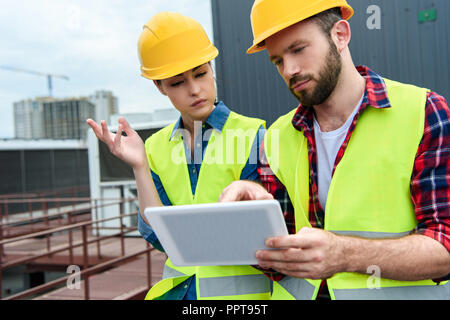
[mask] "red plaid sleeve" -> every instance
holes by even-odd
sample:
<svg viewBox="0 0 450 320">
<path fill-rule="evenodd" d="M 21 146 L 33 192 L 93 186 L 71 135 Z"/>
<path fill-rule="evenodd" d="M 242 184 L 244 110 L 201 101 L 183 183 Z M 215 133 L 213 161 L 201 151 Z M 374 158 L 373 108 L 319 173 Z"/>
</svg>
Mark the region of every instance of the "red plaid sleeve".
<svg viewBox="0 0 450 320">
<path fill-rule="evenodd" d="M 411 195 L 415 208 L 418 224 L 416 232 L 432 238 L 439 242 L 450 252 L 450 125 L 449 121 L 450 117 L 450 111 L 447 102 L 443 97 L 431 92 L 428 96 L 426 107 L 426 119 L 424 133 L 415 161 L 411 183 Z"/>
</svg>

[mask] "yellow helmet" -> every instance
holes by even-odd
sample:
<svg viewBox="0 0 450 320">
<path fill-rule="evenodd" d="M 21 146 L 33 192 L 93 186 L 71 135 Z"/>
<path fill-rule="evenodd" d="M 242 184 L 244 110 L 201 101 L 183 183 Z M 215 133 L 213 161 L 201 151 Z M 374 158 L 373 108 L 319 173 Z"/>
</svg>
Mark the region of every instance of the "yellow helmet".
<svg viewBox="0 0 450 320">
<path fill-rule="evenodd" d="M 160 12 L 152 17 L 144 26 L 138 42 L 138 50 L 141 67 L 141 73 L 143 77 L 153 80 L 162 80 L 180 74 L 212 60 L 219 54 L 218 50 L 211 42 L 201 25 L 193 19 L 174 12 Z"/>
<path fill-rule="evenodd" d="M 265 40 L 276 33 L 296 23 L 332 8 L 339 7 L 341 8 L 343 19 L 347 20 L 351 18 L 354 12 L 351 6 L 349 6 L 346 0 L 255 0 L 251 13 L 251 21 L 254 38 L 253 45 L 247 51 L 247 53 L 255 53 L 265 49 Z"/>
</svg>

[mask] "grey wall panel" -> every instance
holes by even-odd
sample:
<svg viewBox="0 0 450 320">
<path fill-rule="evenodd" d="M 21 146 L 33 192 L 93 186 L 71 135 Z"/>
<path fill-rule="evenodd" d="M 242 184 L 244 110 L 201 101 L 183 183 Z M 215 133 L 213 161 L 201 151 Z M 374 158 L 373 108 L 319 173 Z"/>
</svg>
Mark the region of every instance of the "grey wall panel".
<svg viewBox="0 0 450 320">
<path fill-rule="evenodd" d="M 22 188 L 24 173 L 23 169 L 21 165 L 21 153 L 18 151 L 2 151 L 0 154 L 0 175 L 1 179 L 0 188 L 0 194 L 4 194 L 19 193 L 23 192 Z"/>
<path fill-rule="evenodd" d="M 2 150 L 0 153 L 0 195 L 10 194 L 33 193 L 59 191 L 58 196 L 65 197 L 70 197 L 74 196 L 83 197 L 89 197 L 89 174 L 87 150 L 73 149 L 75 150 Z M 27 205 L 10 204 L 8 208 L 9 213 L 28 211 Z M 73 195 L 71 191 L 71 188 L 79 189 Z M 57 204 L 49 203 L 50 208 Z M 40 204 L 37 204 L 34 208 L 40 208 Z"/>
<path fill-rule="evenodd" d="M 72 187 L 85 186 L 89 186 L 89 177 L 87 153 L 85 150 L 53 150 L 54 158 L 54 166 L 51 174 L 54 176 L 53 189 L 60 189 Z"/>
<path fill-rule="evenodd" d="M 40 191 L 43 190 L 52 190 L 52 174 L 51 157 L 51 153 L 39 150 L 32 150 L 24 152 L 25 164 L 26 190 Z"/>
<path fill-rule="evenodd" d="M 364 64 L 383 76 L 400 81 L 426 87 L 441 94 L 448 99 L 450 95 L 450 66 L 449 62 L 450 46 L 450 0 L 377 0 L 350 0 L 349 2 L 355 10 L 355 15 L 350 21 L 352 29 L 352 39 L 350 47 L 355 64 Z M 370 15 L 366 9 L 373 4 L 378 5 L 382 11 L 381 22 L 381 29 L 369 30 L 365 24 Z M 437 9 L 437 20 L 420 23 L 418 17 L 420 10 Z"/>
<path fill-rule="evenodd" d="M 355 65 L 366 65 L 376 72 L 388 78 L 429 88 L 450 100 L 450 0 L 348 0 L 355 10 L 355 15 L 350 21 L 352 31 L 351 52 Z M 286 113 L 296 107 L 297 101 L 292 96 L 273 65 L 269 62 L 266 51 L 248 56 L 245 52 L 252 42 L 252 35 L 250 21 L 250 13 L 253 0 L 211 0 L 213 17 L 214 41 L 221 53 L 216 61 L 217 84 L 219 97 L 234 110 L 245 115 L 264 118 L 270 124 L 281 115 Z M 372 15 L 367 13 L 367 8 L 371 5 L 377 5 L 381 10 L 381 29 L 369 30 L 367 26 L 367 19 Z M 420 10 L 434 8 L 437 12 L 437 20 L 419 24 L 418 15 Z"/>
</svg>

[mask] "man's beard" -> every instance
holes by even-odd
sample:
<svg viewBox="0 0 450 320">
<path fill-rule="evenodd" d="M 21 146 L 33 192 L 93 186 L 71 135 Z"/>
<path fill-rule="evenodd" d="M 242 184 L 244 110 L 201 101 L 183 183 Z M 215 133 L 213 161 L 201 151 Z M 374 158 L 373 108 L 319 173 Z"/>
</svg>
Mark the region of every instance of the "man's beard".
<svg viewBox="0 0 450 320">
<path fill-rule="evenodd" d="M 342 63 L 341 58 L 333 41 L 330 39 L 330 47 L 327 55 L 325 59 L 325 64 L 319 73 L 319 78 L 317 81 L 312 75 L 296 76 L 290 79 L 289 86 L 291 92 L 304 107 L 312 107 L 318 105 L 320 105 L 326 101 L 334 90 L 338 82 L 342 67 Z M 316 80 L 317 84 L 313 91 L 309 94 L 305 89 L 297 93 L 293 88 L 294 85 L 309 80 Z"/>
</svg>

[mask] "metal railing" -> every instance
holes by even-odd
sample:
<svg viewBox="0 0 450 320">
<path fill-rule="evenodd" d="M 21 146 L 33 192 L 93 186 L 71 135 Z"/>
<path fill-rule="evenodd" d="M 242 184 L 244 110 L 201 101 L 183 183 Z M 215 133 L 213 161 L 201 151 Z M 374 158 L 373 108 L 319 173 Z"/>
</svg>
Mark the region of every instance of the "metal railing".
<svg viewBox="0 0 450 320">
<path fill-rule="evenodd" d="M 57 219 L 60 225 L 67 224 L 64 220 L 68 221 L 69 224 L 73 222 L 74 218 L 80 214 L 86 213 L 90 213 L 90 210 L 98 208 L 97 203 L 93 206 L 89 205 L 84 208 L 76 209 L 76 201 L 80 204 L 89 204 L 90 198 L 58 198 L 54 199 L 50 198 L 42 198 L 40 199 L 12 199 L 0 200 L 0 207 L 5 208 L 3 216 L 0 214 L 0 223 L 3 228 L 3 237 L 8 238 L 10 234 L 10 229 L 13 229 L 18 226 L 27 226 L 33 233 L 36 223 L 42 223 L 47 229 L 51 227 L 50 222 Z M 28 203 L 28 212 L 9 214 L 7 208 L 10 203 Z M 57 202 L 56 208 L 49 209 L 48 204 L 52 202 Z M 41 210 L 33 210 L 33 205 L 38 204 Z M 24 218 L 15 218 L 18 216 L 23 216 L 28 213 L 28 217 Z M 48 210 L 53 210 L 57 212 L 50 214 Z M 60 205 L 65 203 L 69 203 L 69 205 Z M 40 214 L 36 215 L 38 211 Z"/>
<path fill-rule="evenodd" d="M 95 203 L 88 209 L 95 210 L 95 219 L 90 221 L 74 223 L 72 222 L 73 213 L 68 214 L 67 225 L 16 237 L 4 239 L 3 234 L 4 228 L 10 228 L 12 224 L 17 223 L 17 221 L 13 222 L 0 223 L 0 300 L 2 297 L 2 270 L 16 266 L 26 264 L 38 259 L 51 256 L 65 251 L 69 251 L 69 264 L 73 265 L 74 259 L 74 249 L 78 247 L 82 247 L 83 267 L 79 275 L 84 281 L 84 299 L 89 301 L 90 295 L 90 291 L 89 280 L 90 276 L 104 270 L 108 269 L 117 264 L 123 262 L 136 258 L 141 255 L 146 254 L 147 270 L 147 284 L 148 290 L 151 286 L 151 251 L 155 249 L 146 242 L 146 249 L 127 255 L 125 253 L 125 245 L 124 236 L 129 233 L 135 231 L 137 227 L 125 227 L 123 223 L 123 218 L 134 216 L 138 214 L 137 212 L 126 214 L 123 213 L 124 204 L 136 200 L 135 198 L 107 199 L 77 198 L 65 198 L 61 199 L 10 199 L 0 200 L 0 204 L 6 202 L 10 203 L 24 201 L 48 202 L 51 201 L 77 201 Z M 7 262 L 2 262 L 5 255 L 4 245 L 16 242 L 37 237 L 45 237 L 47 243 L 45 252 L 28 257 L 24 257 Z M 116 237 L 120 237 L 121 256 L 108 261 L 89 267 L 89 261 L 88 244 L 97 243 L 97 254 L 99 262 L 101 258 L 101 241 Z M 4 300 L 20 299 L 52 289 L 65 282 L 73 275 L 69 275 L 38 286 L 7 297 Z M 102 219 L 97 219 L 97 210 L 101 207 L 115 206 L 119 204 L 120 212 L 118 216 Z M 51 234 L 67 232 L 68 238 L 68 245 L 60 246 L 56 249 L 51 249 Z M 99 236 L 100 229 L 119 229 L 120 231 L 111 235 Z M 103 227 L 99 225 L 112 220 L 119 220 L 119 227 Z M 73 236 L 73 232 L 77 229 L 81 229 L 82 236 L 82 240 L 74 243 Z M 33 223 L 37 218 L 30 217 L 30 218 L 20 220 L 21 223 Z M 88 240 L 88 232 L 96 229 L 96 237 Z M 38 218 L 48 222 L 49 216 L 46 214 Z M 57 213 L 51 216 L 53 218 L 67 213 Z M 114 202 L 102 203 L 106 200 L 113 200 Z M 99 206 L 98 202 L 102 202 Z"/>
<path fill-rule="evenodd" d="M 64 195 L 68 196 L 73 197 L 81 193 L 89 193 L 90 189 L 89 185 L 84 185 L 82 186 L 72 187 L 68 187 L 55 189 L 41 190 L 30 192 L 21 193 L 3 194 L 0 195 L 0 199 L 9 199 L 20 198 L 24 199 L 27 198 L 48 197 L 52 196 L 56 198 L 60 198 Z"/>
<path fill-rule="evenodd" d="M 79 186 L 77 187 L 71 187 L 55 189 L 47 190 L 42 190 L 31 192 L 26 193 L 8 194 L 0 194 L 0 200 L 15 199 L 23 199 L 54 198 L 52 199 L 68 198 L 87 197 L 90 191 L 89 186 Z M 20 202 L 19 203 L 15 203 L 10 207 L 6 207 L 6 205 L 0 206 L 0 215 L 19 213 L 25 211 L 29 211 L 39 209 L 41 209 L 35 206 L 35 202 L 30 204 L 29 202 L 27 207 L 26 204 L 28 203 Z M 59 207 L 61 203 L 57 202 L 51 203 L 49 207 Z"/>
</svg>

